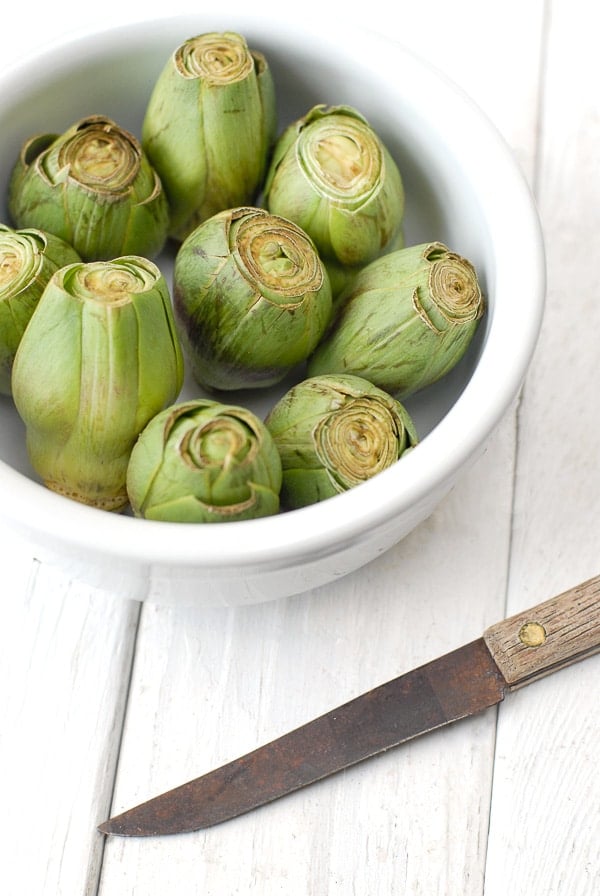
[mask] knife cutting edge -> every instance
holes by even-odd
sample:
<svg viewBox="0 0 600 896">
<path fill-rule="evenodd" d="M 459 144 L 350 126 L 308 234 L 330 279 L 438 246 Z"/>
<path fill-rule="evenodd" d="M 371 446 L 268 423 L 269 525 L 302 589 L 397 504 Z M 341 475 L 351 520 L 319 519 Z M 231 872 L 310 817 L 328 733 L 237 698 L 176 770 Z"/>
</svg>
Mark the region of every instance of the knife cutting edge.
<svg viewBox="0 0 600 896">
<path fill-rule="evenodd" d="M 124 836 L 150 836 L 190 832 L 229 820 L 352 765 L 426 733 L 500 703 L 508 692 L 600 651 L 600 575 L 487 629 L 482 637 L 359 696 L 250 753 L 107 820 L 97 828 L 103 833 Z"/>
</svg>

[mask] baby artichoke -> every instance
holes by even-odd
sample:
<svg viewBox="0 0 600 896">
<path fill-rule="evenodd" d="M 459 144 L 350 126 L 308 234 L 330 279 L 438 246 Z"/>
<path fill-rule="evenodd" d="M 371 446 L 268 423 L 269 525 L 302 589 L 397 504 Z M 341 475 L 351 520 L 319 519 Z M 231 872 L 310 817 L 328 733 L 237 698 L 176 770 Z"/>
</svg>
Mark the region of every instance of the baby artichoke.
<svg viewBox="0 0 600 896">
<path fill-rule="evenodd" d="M 408 412 L 400 402 L 362 378 L 350 375 L 342 376 L 324 375 L 305 379 L 291 388 L 270 411 L 265 421 L 279 451 L 283 467 L 282 502 L 287 508 L 297 508 L 315 503 L 343 492 L 367 480 L 394 463 L 418 442 L 415 426 Z"/>
<path fill-rule="evenodd" d="M 34 229 L 14 230 L 0 223 L 0 392 L 11 395 L 11 374 L 15 354 L 25 329 L 50 278 L 58 268 L 81 260 L 72 247 L 56 236 Z"/>
<path fill-rule="evenodd" d="M 281 380 L 294 365 L 306 359 L 316 346 L 330 320 L 332 303 L 328 276 L 311 240 L 298 226 L 261 208 L 241 207 L 219 213 L 197 227 L 180 246 L 174 267 L 174 300 L 175 318 L 184 350 L 195 378 L 202 385 L 209 388 L 227 390 L 269 386 Z"/>
<path fill-rule="evenodd" d="M 206 399 L 197 399 L 175 405 L 158 414 L 144 429 L 132 452 L 128 468 L 127 483 L 131 506 L 137 517 L 175 522 L 222 522 L 267 516 L 278 512 L 281 483 L 281 461 L 270 434 L 260 419 L 247 409 Z"/>
<path fill-rule="evenodd" d="M 49 281 L 17 350 L 13 370 L 13 399 L 26 428 L 26 444 L 32 466 L 50 489 L 87 504 L 108 510 L 119 510 L 127 504 L 126 469 L 133 443 L 148 421 L 178 396 L 183 380 L 182 353 L 175 329 L 168 289 L 164 277 L 152 262 L 134 255 L 109 261 L 71 264 L 58 270 Z"/>
<path fill-rule="evenodd" d="M 17 227 L 35 227 L 52 232 L 71 244 L 84 261 L 109 260 L 117 256 L 133 254 L 152 258 L 161 250 L 166 240 L 169 217 L 167 202 L 160 180 L 135 137 L 104 116 L 97 115 L 80 120 L 61 135 L 45 134 L 33 137 L 26 141 L 13 168 L 9 186 L 9 212 Z"/>
<path fill-rule="evenodd" d="M 362 115 L 352 107 L 316 105 L 302 118 L 287 127 L 276 143 L 265 186 L 265 204 L 269 211 L 294 221 L 310 235 L 325 262 L 330 259 L 344 266 L 364 265 L 381 254 L 396 236 L 402 224 L 404 209 L 404 187 L 398 167 L 381 139 Z"/>
<path fill-rule="evenodd" d="M 142 145 L 159 173 L 168 196 L 171 213 L 170 234 L 181 241 L 200 223 L 221 210 L 253 203 L 264 179 L 269 154 L 275 141 L 277 125 L 274 82 L 266 59 L 262 54 L 249 48 L 244 37 L 234 32 L 215 33 L 211 32 L 188 39 L 174 51 L 156 82 L 147 107 L 142 129 Z"/>
<path fill-rule="evenodd" d="M 308 375 L 327 373 L 350 373 L 365 377 L 378 386 L 399 398 L 403 398 L 438 380 L 452 369 L 464 355 L 484 312 L 484 300 L 476 272 L 471 262 L 450 250 L 439 241 L 398 249 L 370 263 L 357 274 L 348 290 L 340 295 L 337 316 L 326 337 L 309 360 Z"/>
</svg>

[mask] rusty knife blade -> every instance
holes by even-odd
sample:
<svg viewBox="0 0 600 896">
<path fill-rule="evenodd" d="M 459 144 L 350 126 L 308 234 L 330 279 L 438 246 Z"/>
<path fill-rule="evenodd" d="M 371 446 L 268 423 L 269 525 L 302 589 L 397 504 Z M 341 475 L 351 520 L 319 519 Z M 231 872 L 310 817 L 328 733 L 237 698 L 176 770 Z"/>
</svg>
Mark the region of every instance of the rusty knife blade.
<svg viewBox="0 0 600 896">
<path fill-rule="evenodd" d="M 407 673 L 360 696 L 238 759 L 110 819 L 99 826 L 100 832 L 125 836 L 150 836 L 194 831 L 233 818 L 415 737 L 496 704 L 504 698 L 506 684 L 482 638 Z"/>
<path fill-rule="evenodd" d="M 100 832 L 125 836 L 145 836 L 190 832 L 231 819 L 425 733 L 474 714 L 501 702 L 507 692 L 600 651 L 600 576 L 590 579 L 532 608 L 488 627 L 481 638 L 369 691 L 244 756 L 112 818 L 99 826 Z"/>
</svg>

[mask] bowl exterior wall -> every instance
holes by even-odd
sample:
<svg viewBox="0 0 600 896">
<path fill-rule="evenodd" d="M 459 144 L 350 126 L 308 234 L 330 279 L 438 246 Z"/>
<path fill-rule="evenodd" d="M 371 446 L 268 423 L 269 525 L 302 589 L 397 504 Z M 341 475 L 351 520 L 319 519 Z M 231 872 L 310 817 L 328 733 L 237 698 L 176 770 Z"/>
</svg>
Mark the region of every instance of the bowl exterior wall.
<svg viewBox="0 0 600 896">
<path fill-rule="evenodd" d="M 0 521 L 0 538 L 4 528 L 7 540 L 19 534 L 29 545 L 38 561 L 59 569 L 63 575 L 124 599 L 171 605 L 205 607 L 251 605 L 288 597 L 325 586 L 357 570 L 392 548 L 429 516 L 453 485 L 448 481 L 417 503 L 413 504 L 408 512 L 364 533 L 349 543 L 338 543 L 321 555 L 314 551 L 303 556 L 298 555 L 282 564 L 251 566 L 222 567 L 169 565 L 163 563 L 137 562 L 112 556 L 101 556 L 92 549 L 74 551 L 59 538 L 48 535 L 32 544 L 30 531 L 16 532 L 12 524 L 9 528 Z"/>
</svg>

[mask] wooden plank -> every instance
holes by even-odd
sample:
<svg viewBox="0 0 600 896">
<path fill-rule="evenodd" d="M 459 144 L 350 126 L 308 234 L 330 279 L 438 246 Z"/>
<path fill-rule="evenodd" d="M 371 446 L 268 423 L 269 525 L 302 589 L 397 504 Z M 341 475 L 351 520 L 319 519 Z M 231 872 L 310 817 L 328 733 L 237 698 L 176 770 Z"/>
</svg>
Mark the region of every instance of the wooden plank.
<svg viewBox="0 0 600 896">
<path fill-rule="evenodd" d="M 597 152 L 600 141 L 600 105 L 597 88 L 600 71 L 596 45 L 600 16 L 597 6 L 584 0 L 555 0 L 549 5 L 548 38 L 538 184 L 539 204 L 547 243 L 549 288 L 545 325 L 520 409 L 517 485 L 509 608 L 512 613 L 599 572 L 600 523 L 597 510 L 600 500 L 600 403 L 597 378 L 600 307 L 597 294 L 597 260 L 600 255 L 600 187 Z M 600 718 L 597 713 L 600 660 L 595 657 L 522 691 L 501 709 L 494 780 L 486 896 L 534 893 L 586 896 L 600 892 L 600 781 L 597 771 L 600 760 Z"/>
<path fill-rule="evenodd" d="M 3 562 L 3 618 L 0 633 L 0 695 L 2 726 L 0 733 L 0 786 L 4 808 L 0 822 L 4 878 L 11 892 L 61 894 L 94 893 L 104 844 L 94 828 L 109 805 L 138 614 L 137 606 L 70 581 L 58 571 L 41 566 L 22 545 L 3 542 L 7 552 Z"/>
</svg>

